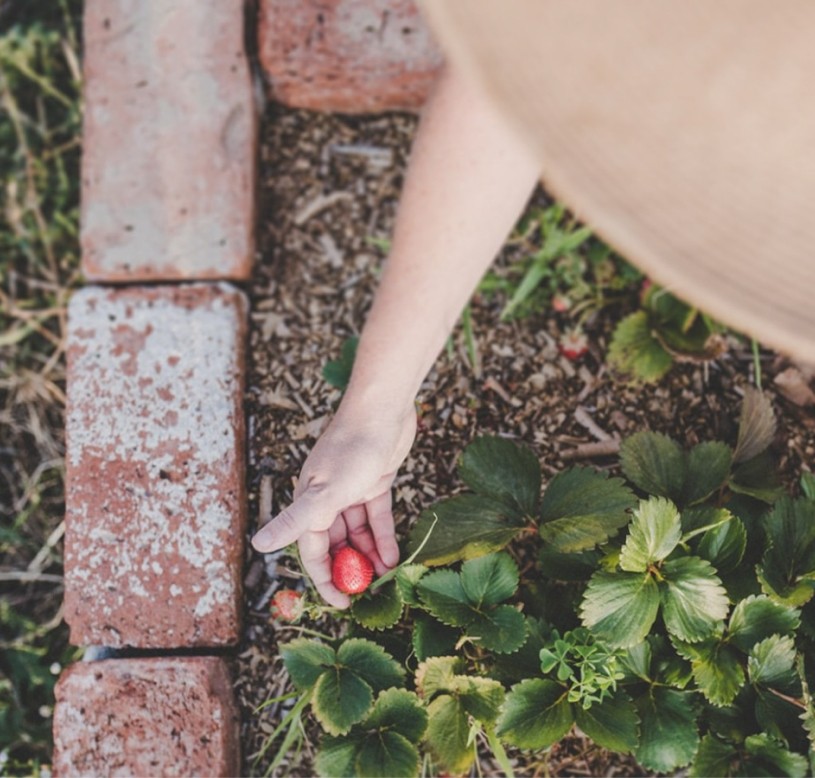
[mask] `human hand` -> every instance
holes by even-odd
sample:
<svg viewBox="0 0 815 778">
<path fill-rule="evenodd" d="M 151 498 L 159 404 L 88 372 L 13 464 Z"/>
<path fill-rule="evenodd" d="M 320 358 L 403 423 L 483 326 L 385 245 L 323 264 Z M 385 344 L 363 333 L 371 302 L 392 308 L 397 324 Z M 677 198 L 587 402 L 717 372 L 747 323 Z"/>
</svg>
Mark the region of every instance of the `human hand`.
<svg viewBox="0 0 815 778">
<path fill-rule="evenodd" d="M 344 545 L 351 545 L 370 559 L 378 576 L 396 565 L 399 557 L 391 505 L 391 487 L 398 468 L 409 452 L 416 433 L 416 417 L 413 409 L 401 416 L 382 414 L 344 404 L 317 442 L 303 465 L 291 504 L 257 533 L 251 541 L 255 549 L 262 552 L 271 552 L 298 541 L 302 564 L 318 592 L 330 604 L 339 608 L 348 607 L 351 599 L 332 584 L 331 554 Z"/>
</svg>

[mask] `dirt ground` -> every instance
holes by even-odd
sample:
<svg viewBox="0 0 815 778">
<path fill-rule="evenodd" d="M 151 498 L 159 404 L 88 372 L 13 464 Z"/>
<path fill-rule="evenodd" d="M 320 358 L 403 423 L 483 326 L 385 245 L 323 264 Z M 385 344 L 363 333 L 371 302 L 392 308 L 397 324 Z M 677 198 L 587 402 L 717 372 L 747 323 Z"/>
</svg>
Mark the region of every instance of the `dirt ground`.
<svg viewBox="0 0 815 778">
<path fill-rule="evenodd" d="M 341 395 L 321 378 L 326 361 L 337 358 L 344 339 L 360 332 L 385 255 L 377 242 L 390 236 L 405 164 L 416 120 L 403 114 L 361 119 L 273 109 L 265 118 L 262 131 L 260 236 L 262 255 L 249 290 L 252 300 L 251 354 L 248 385 L 250 530 L 261 512 L 277 512 L 289 501 L 298 470 Z M 421 422 L 414 448 L 395 482 L 395 510 L 401 534 L 424 508 L 462 488 L 453 471 L 458 454 L 477 434 L 501 434 L 531 446 L 550 475 L 574 463 L 575 447 L 648 428 L 674 436 L 686 446 L 711 438 L 734 442 L 742 390 L 754 380 L 751 350 L 734 339 L 729 353 L 710 365 L 680 364 L 657 386 L 633 387 L 608 374 L 604 358 L 612 326 L 627 310 L 624 306 L 608 309 L 587 325 L 591 352 L 577 364 L 558 355 L 557 338 L 570 323 L 565 314 L 542 314 L 519 321 L 499 322 L 504 299 L 475 298 L 471 311 L 481 367 L 471 365 L 460 330 L 453 335 L 450 348 L 441 355 L 419 394 Z M 245 637 L 238 663 L 238 691 L 243 717 L 244 773 L 263 774 L 275 753 L 275 746 L 255 763 L 255 756 L 292 701 L 271 705 L 260 714 L 253 711 L 266 700 L 290 691 L 275 644 L 296 637 L 297 628 L 275 628 L 268 618 L 268 601 L 276 587 L 304 585 L 297 571 L 285 556 L 264 560 L 250 550 L 247 561 Z M 810 468 L 815 457 L 815 420 L 812 413 L 782 398 L 772 380 L 788 364 L 770 351 L 761 350 L 762 377 L 780 417 L 776 448 L 786 478 Z M 524 775 L 634 775 L 640 772 L 634 763 L 593 747 L 573 736 L 552 749 L 545 762 L 522 762 Z M 280 774 L 310 775 L 314 741 L 282 762 Z M 518 248 L 507 248 L 497 262 L 499 269 L 518 259 Z M 579 458 L 584 465 L 613 466 L 614 458 Z M 333 629 L 324 619 L 312 628 Z"/>
</svg>

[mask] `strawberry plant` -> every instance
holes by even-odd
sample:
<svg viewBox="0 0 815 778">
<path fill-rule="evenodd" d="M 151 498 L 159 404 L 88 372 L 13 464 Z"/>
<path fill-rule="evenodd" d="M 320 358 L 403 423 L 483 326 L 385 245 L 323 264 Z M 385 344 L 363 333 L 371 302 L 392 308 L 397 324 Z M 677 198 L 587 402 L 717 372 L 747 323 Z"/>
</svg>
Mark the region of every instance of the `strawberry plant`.
<svg viewBox="0 0 815 778">
<path fill-rule="evenodd" d="M 408 541 L 411 557 L 354 599 L 344 636 L 334 641 L 298 639 L 280 647 L 283 659 L 300 696 L 297 711 L 309 708 L 323 730 L 316 765 L 323 775 L 406 775 L 467 772 L 481 752 L 490 752 L 507 776 L 513 771 L 506 749 L 537 753 L 550 747 L 576 726 L 603 748 L 632 755 L 645 769 L 669 773 L 688 766 L 691 775 L 804 775 L 812 769 L 815 710 L 810 693 L 815 642 L 815 502 L 811 475 L 804 477 L 794 494 L 781 488 L 769 448 L 776 434 L 771 405 L 759 391 L 747 391 L 734 445 L 709 440 L 687 449 L 665 435 L 643 430 L 621 443 L 620 477 L 581 466 L 558 473 L 542 488 L 541 466 L 532 452 L 505 439 L 482 436 L 466 448 L 459 461 L 459 475 L 469 491 L 441 501 L 419 517 Z"/>
</svg>

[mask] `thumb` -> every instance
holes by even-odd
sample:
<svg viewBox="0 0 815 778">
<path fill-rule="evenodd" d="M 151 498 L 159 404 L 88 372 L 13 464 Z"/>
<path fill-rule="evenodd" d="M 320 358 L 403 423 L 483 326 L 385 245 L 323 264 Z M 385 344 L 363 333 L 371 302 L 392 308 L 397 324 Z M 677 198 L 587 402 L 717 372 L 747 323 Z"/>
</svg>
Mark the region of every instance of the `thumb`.
<svg viewBox="0 0 815 778">
<path fill-rule="evenodd" d="M 320 520 L 325 518 L 325 509 L 307 496 L 303 496 L 295 501 L 274 518 L 254 535 L 251 542 L 256 551 L 267 553 L 281 549 L 297 541 L 303 533 L 317 527 L 326 522 Z M 329 523 L 334 519 L 331 515 Z"/>
</svg>

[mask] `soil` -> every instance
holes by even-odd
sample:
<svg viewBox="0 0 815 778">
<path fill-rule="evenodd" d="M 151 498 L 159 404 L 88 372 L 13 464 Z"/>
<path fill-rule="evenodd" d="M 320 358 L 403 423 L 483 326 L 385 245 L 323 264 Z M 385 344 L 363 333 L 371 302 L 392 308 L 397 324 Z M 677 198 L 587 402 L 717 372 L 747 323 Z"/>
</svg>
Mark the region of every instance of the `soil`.
<svg viewBox="0 0 815 778">
<path fill-rule="evenodd" d="M 329 359 L 338 359 L 343 341 L 361 330 L 385 255 L 379 246 L 390 234 L 416 117 L 396 113 L 377 117 L 342 117 L 272 108 L 262 124 L 260 256 L 249 291 L 253 306 L 248 401 L 250 517 L 253 531 L 259 516 L 275 514 L 289 501 L 302 462 L 340 399 L 340 392 L 323 381 L 322 369 Z M 733 443 L 743 387 L 754 383 L 753 356 L 744 341 L 731 337 L 729 352 L 711 364 L 680 364 L 657 386 L 633 386 L 610 374 L 604 362 L 611 328 L 627 311 L 626 305 L 606 309 L 588 322 L 590 352 L 577 363 L 558 354 L 558 337 L 570 326 L 569 314 L 541 313 L 518 321 L 500 322 L 504 298 L 476 296 L 471 309 L 480 365 L 471 365 L 460 327 L 424 383 L 418 402 L 422 420 L 415 444 L 395 483 L 395 513 L 401 535 L 424 508 L 462 488 L 455 474 L 458 453 L 478 434 L 499 434 L 525 443 L 539 456 L 545 474 L 551 475 L 574 463 L 586 446 L 646 428 L 669 434 L 687 446 L 718 438 Z M 282 555 L 265 559 L 250 551 L 247 558 L 245 638 L 237 665 L 245 774 L 264 774 L 277 748 L 279 740 L 263 756 L 257 757 L 292 700 L 274 703 L 262 711 L 254 710 L 267 700 L 292 691 L 276 650 L 276 643 L 296 637 L 298 627 L 277 627 L 269 620 L 268 601 L 278 587 L 302 587 L 305 585 L 294 561 Z M 812 413 L 781 397 L 773 383 L 774 376 L 789 365 L 771 351 L 760 350 L 762 382 L 772 398 L 780 420 L 776 448 L 782 471 L 788 480 L 809 468 L 815 457 L 815 419 Z M 524 775 L 636 775 L 643 771 L 632 761 L 593 747 L 579 735 L 571 735 L 536 763 L 516 753 Z M 279 766 L 280 774 L 311 775 L 316 729 L 306 726 L 309 736 L 301 749 L 294 749 Z M 520 258 L 518 246 L 508 246 L 495 263 L 499 271 Z M 616 458 L 579 456 L 581 463 L 615 467 Z M 324 618 L 307 626 L 325 632 L 339 629 L 337 621 Z M 482 774 L 501 774 L 485 754 Z M 534 203 L 547 201 L 545 192 L 536 193 Z"/>
</svg>

